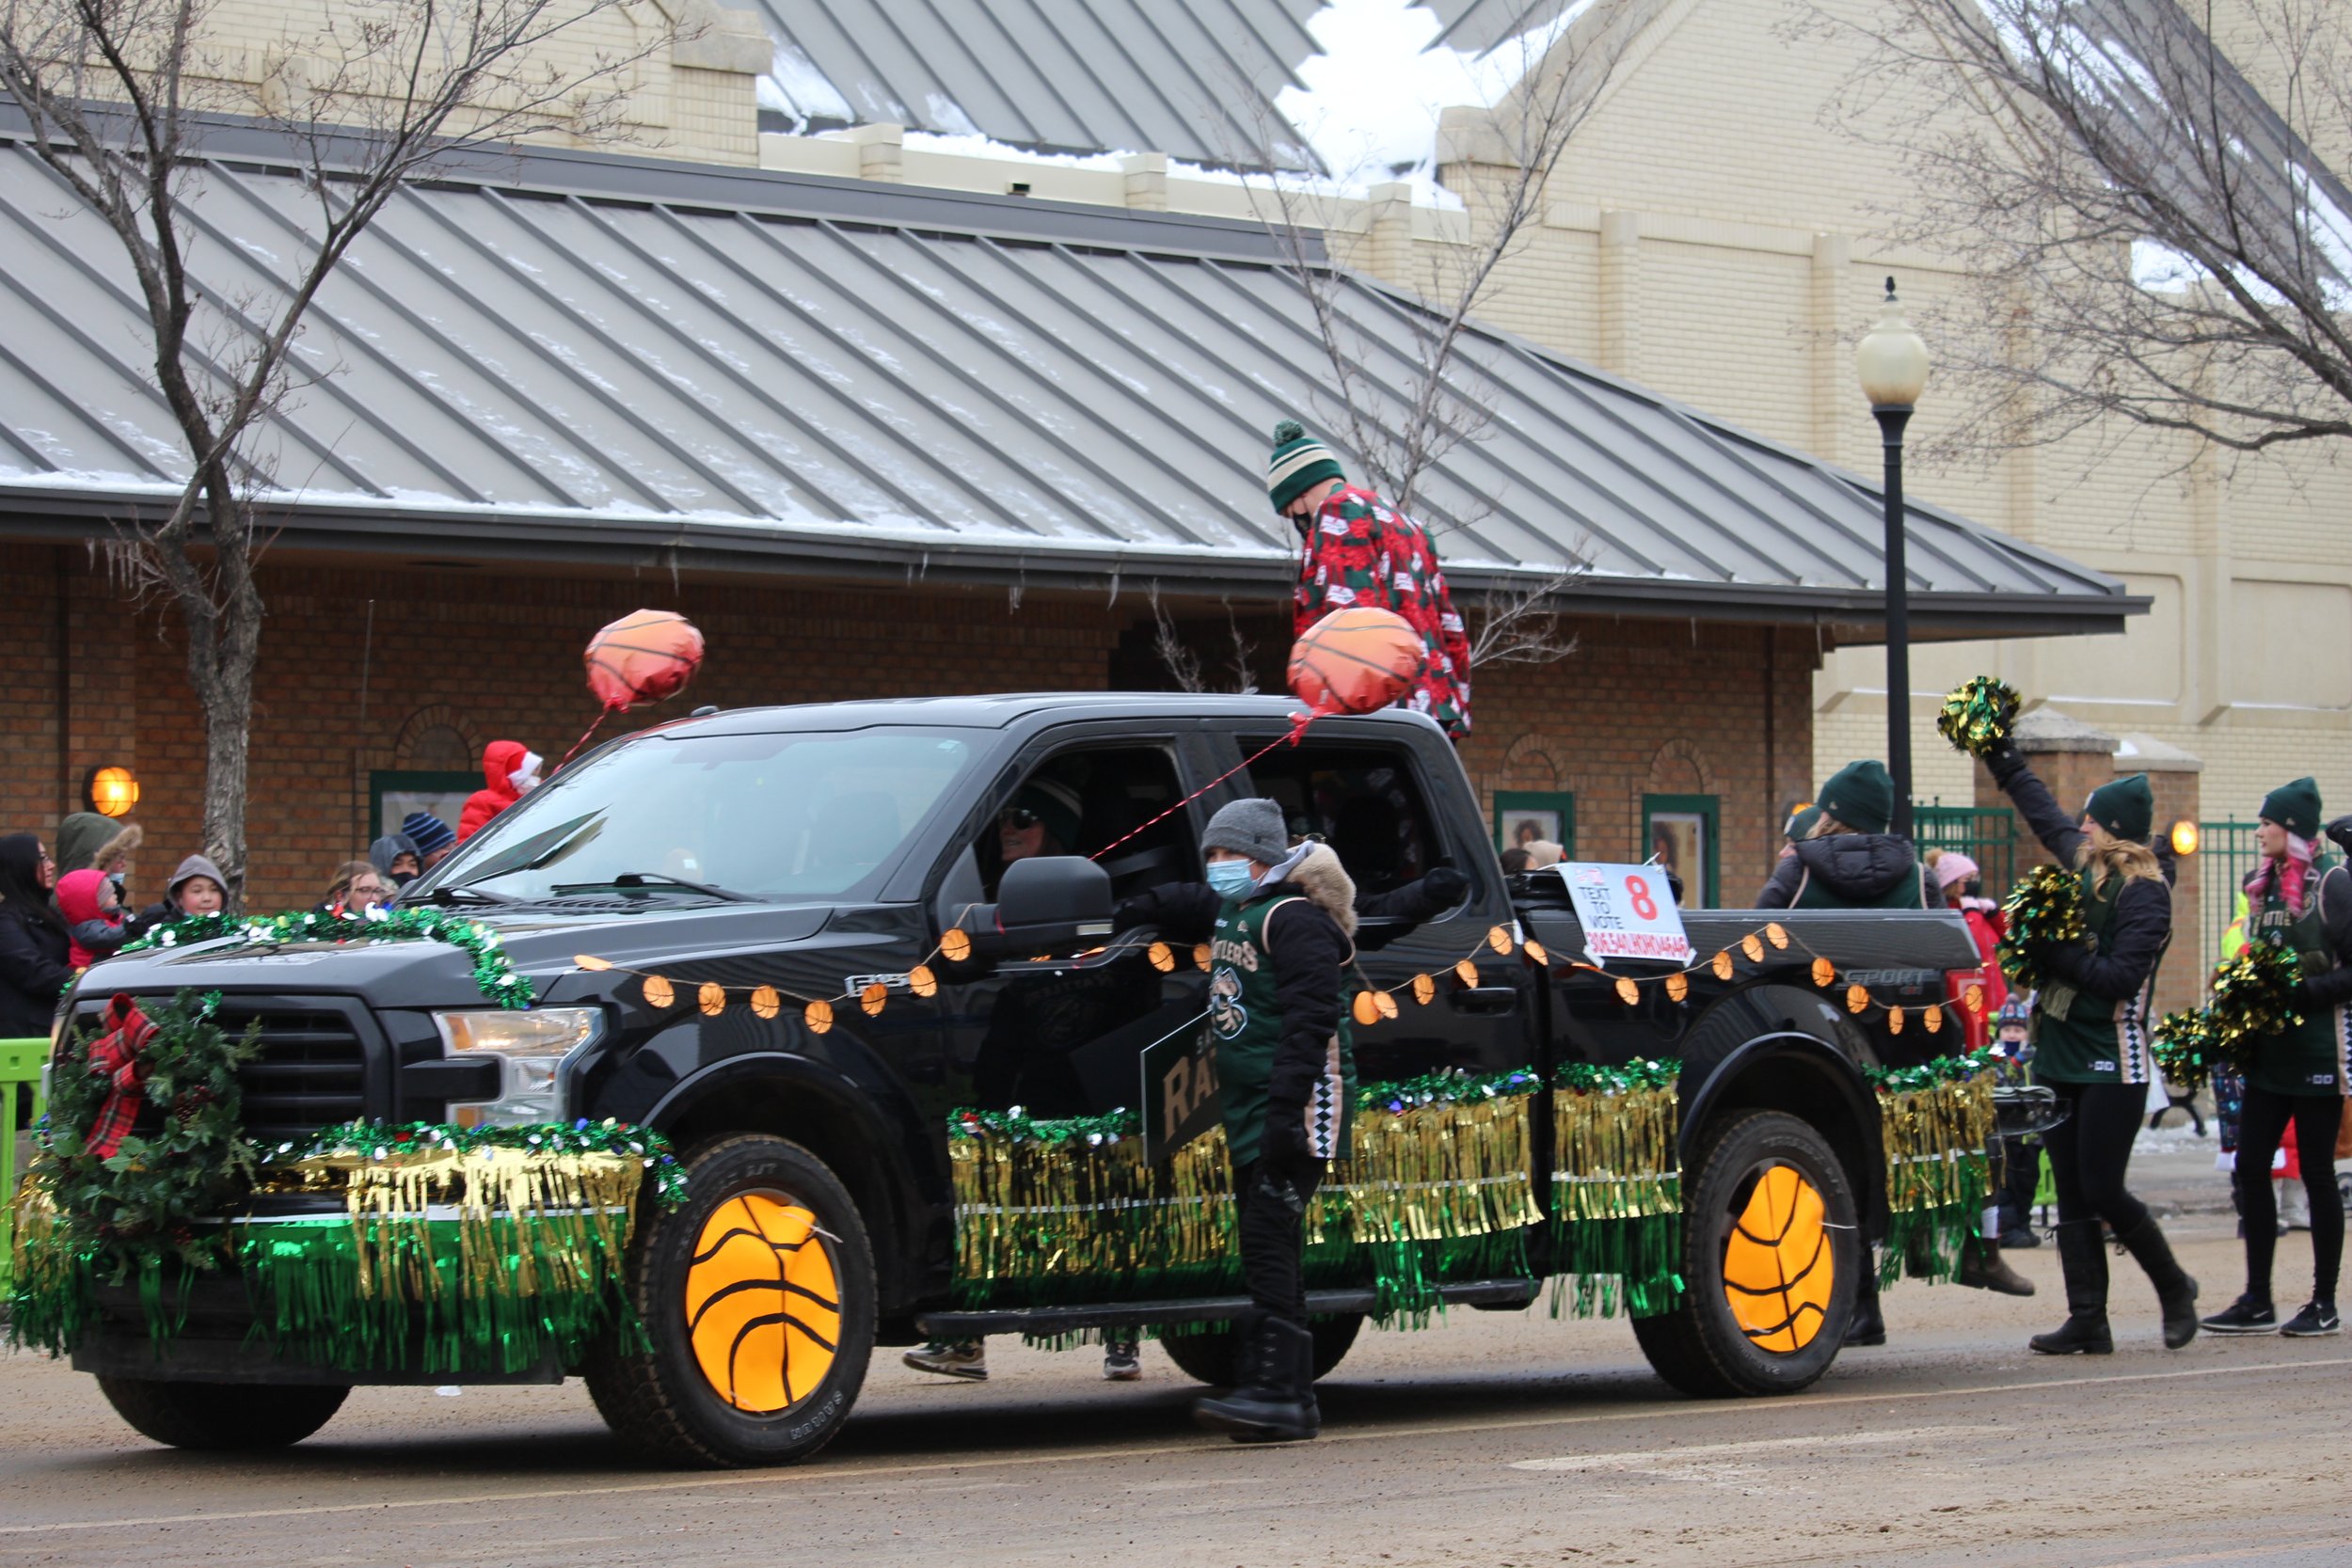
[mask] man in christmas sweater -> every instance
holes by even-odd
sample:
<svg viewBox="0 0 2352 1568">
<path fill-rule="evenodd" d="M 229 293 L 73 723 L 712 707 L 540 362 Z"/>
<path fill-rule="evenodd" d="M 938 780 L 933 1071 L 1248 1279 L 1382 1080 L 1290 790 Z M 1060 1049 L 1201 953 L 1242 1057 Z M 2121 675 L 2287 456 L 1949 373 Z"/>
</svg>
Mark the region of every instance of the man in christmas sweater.
<svg viewBox="0 0 2352 1568">
<path fill-rule="evenodd" d="M 1295 420 L 1283 420 L 1276 427 L 1267 484 L 1275 509 L 1294 522 L 1302 536 L 1301 570 L 1295 596 L 1295 631 L 1301 633 L 1330 610 L 1357 606 L 1388 610 L 1406 620 L 1422 641 L 1429 656 L 1422 675 L 1401 704 L 1430 715 L 1458 742 L 1470 732 L 1470 646 L 1463 621 L 1453 606 L 1434 550 L 1422 528 L 1371 491 L 1350 485 L 1333 453 Z"/>
</svg>

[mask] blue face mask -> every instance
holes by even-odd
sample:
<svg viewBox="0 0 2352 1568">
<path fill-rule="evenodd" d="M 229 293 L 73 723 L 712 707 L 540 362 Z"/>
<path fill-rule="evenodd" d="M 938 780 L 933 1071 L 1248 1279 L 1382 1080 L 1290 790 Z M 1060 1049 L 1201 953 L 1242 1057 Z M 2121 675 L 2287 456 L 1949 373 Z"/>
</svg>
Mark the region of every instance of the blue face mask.
<svg viewBox="0 0 2352 1568">
<path fill-rule="evenodd" d="M 1206 866 L 1206 879 L 1213 890 L 1225 898 L 1239 898 L 1250 889 L 1255 879 L 1250 863 L 1244 860 L 1225 860 L 1208 863 Z"/>
</svg>

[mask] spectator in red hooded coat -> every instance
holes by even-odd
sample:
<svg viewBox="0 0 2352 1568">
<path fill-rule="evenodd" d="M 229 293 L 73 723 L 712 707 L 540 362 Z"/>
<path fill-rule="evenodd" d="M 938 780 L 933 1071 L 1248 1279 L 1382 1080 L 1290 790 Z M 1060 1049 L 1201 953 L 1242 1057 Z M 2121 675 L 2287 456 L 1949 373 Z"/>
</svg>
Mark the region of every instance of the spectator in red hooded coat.
<svg viewBox="0 0 2352 1568">
<path fill-rule="evenodd" d="M 539 783 L 543 759 L 517 741 L 495 740 L 485 745 L 483 765 L 486 787 L 470 795 L 464 805 L 456 833 L 457 840 L 462 844 Z"/>
</svg>

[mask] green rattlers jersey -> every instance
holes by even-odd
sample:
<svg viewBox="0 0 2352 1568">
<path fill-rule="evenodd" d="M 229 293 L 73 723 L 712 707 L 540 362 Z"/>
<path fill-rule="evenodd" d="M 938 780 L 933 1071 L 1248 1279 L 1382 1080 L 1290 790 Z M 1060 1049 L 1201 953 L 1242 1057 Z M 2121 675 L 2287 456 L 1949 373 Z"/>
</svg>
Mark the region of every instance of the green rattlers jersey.
<svg viewBox="0 0 2352 1568">
<path fill-rule="evenodd" d="M 2289 1096 L 2327 1096 L 2344 1092 L 2349 1022 L 2346 1007 L 2319 1008 L 2305 1005 L 2301 1025 L 2257 1040 L 2246 1068 L 2247 1085 L 2269 1093 Z M 2335 967 L 2324 932 L 2322 892 L 2326 879 L 2313 875 L 2301 915 L 2292 913 L 2272 878 L 2258 907 L 2249 907 L 2246 918 L 2247 941 L 2280 941 L 2298 954 L 2304 976 L 2317 975 Z"/>
<path fill-rule="evenodd" d="M 2037 1082 L 2078 1084 L 2146 1084 L 2151 1076 L 2147 1018 L 2156 970 L 2152 968 L 2148 981 L 2136 995 L 2122 1002 L 2083 993 L 2068 983 L 2053 979 L 2035 997 L 2032 1030 L 2035 1052 L 2033 1073 Z M 2088 869 L 2080 876 L 2086 930 L 2097 947 L 2104 950 L 2125 880 L 2113 875 L 2101 885 Z"/>
<path fill-rule="evenodd" d="M 1272 915 L 1289 902 L 1305 901 L 1299 894 L 1284 892 L 1226 901 L 1216 919 L 1211 944 L 1212 959 L 1208 1025 L 1216 1042 L 1218 1079 L 1232 1163 L 1236 1170 L 1257 1159 L 1266 1115 L 1269 1078 L 1284 1023 L 1277 1003 L 1277 983 L 1267 927 Z M 1346 1159 L 1355 1082 L 1349 1015 L 1353 983 L 1343 977 L 1337 1030 L 1327 1043 L 1324 1069 L 1317 1077 L 1305 1110 L 1309 1148 L 1326 1159 Z"/>
</svg>

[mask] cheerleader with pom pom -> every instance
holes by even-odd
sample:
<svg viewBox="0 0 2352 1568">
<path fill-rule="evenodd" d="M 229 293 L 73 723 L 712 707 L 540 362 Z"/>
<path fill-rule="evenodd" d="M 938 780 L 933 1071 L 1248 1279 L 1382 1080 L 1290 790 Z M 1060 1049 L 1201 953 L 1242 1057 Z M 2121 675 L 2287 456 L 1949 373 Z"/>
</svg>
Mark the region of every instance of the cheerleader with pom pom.
<svg viewBox="0 0 2352 1568">
<path fill-rule="evenodd" d="M 2352 876 L 2340 864 L 2319 874 L 2314 868 L 2321 800 L 2313 780 L 2304 777 L 2269 793 L 2262 803 L 2256 837 L 2263 859 L 2245 880 L 2247 953 L 2266 946 L 2295 955 L 2296 974 L 2285 1007 L 2255 1024 L 2234 1051 L 2245 1078 L 2236 1162 L 2247 1259 L 2247 1289 L 2230 1307 L 2204 1320 L 2207 1331 L 2230 1334 L 2331 1335 L 2340 1330 L 2335 1296 L 2344 1241 L 2344 1215 L 2336 1192 L 2331 1156 L 2343 1113 L 2352 1023 Z M 2267 1172 L 2289 1125 L 2295 1130 L 2305 1190 L 2310 1196 L 2314 1280 L 2312 1301 L 2281 1325 L 2270 1297 L 2277 1209 Z"/>
<path fill-rule="evenodd" d="M 2111 1354 L 2114 1344 L 2107 1316 L 2108 1270 L 2100 1232 L 2103 1220 L 2148 1275 L 2159 1299 L 2166 1346 L 2184 1347 L 2197 1333 L 2196 1283 L 2177 1263 L 2158 1223 L 2124 1183 L 2150 1076 L 2149 1000 L 2156 971 L 2172 935 L 2169 845 L 2151 845 L 2153 794 L 2144 774 L 2120 779 L 2092 792 L 2077 818 L 2064 811 L 2016 749 L 2006 723 L 2014 705 L 1983 704 L 1991 718 L 1951 737 L 1981 759 L 2026 822 L 2056 860 L 2077 875 L 2082 935 L 2067 941 L 2038 940 L 2029 911 L 2013 911 L 2010 937 L 2026 967 L 2042 977 L 2032 1015 L 2036 1080 L 2055 1090 L 2067 1117 L 2043 1135 L 2058 1199 L 2058 1243 L 2069 1315 L 2059 1329 L 2031 1338 L 2030 1347 L 2040 1354 Z"/>
</svg>

